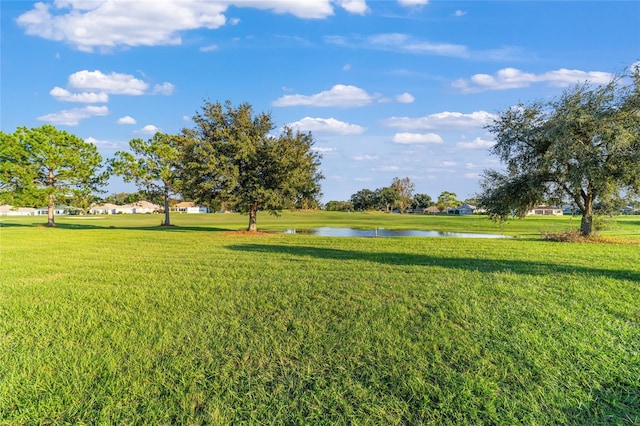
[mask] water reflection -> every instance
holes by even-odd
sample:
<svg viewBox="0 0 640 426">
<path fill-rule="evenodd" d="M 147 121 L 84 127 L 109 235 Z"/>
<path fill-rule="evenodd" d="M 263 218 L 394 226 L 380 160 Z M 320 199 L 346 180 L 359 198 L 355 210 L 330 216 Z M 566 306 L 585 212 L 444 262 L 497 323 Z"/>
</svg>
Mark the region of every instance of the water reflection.
<svg viewBox="0 0 640 426">
<path fill-rule="evenodd" d="M 382 228 L 368 229 L 347 228 L 337 227 L 319 227 L 321 228 L 303 229 L 287 229 L 284 233 L 291 234 L 300 234 L 320 236 L 345 237 L 406 237 L 410 236 L 429 237 L 469 238 L 511 238 L 510 236 L 495 234 L 468 233 L 432 231 L 412 230 L 390 230 Z"/>
</svg>

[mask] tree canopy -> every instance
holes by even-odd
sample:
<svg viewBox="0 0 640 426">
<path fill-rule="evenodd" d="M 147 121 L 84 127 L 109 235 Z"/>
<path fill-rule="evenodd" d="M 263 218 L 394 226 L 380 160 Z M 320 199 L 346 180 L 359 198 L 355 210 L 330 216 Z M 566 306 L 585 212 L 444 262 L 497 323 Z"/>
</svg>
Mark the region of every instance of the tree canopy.
<svg viewBox="0 0 640 426">
<path fill-rule="evenodd" d="M 170 216 L 169 197 L 174 193 L 177 183 L 177 173 L 179 154 L 176 144 L 177 137 L 157 132 L 152 138 L 145 141 L 141 139 L 134 139 L 129 142 L 130 152 L 122 151 L 116 152 L 114 158 L 109 160 L 109 166 L 113 173 L 122 176 L 126 182 L 133 182 L 141 189 L 155 193 L 159 192 L 163 195 L 165 219 L 163 225 L 170 226 Z"/>
<path fill-rule="evenodd" d="M 261 208 L 275 214 L 279 210 L 301 204 L 303 200 L 317 199 L 320 194 L 320 181 L 323 177 L 319 170 L 321 155 L 312 150 L 314 139 L 310 133 L 301 133 L 285 127 L 278 137 L 271 134 L 275 127 L 269 113 L 254 114 L 252 106 L 246 102 L 234 107 L 229 100 L 224 104 L 207 102 L 193 118 L 196 127 L 184 130 L 179 145 L 181 158 L 179 174 L 181 180 L 182 194 L 195 200 L 208 203 L 222 202 L 243 213 L 249 213 L 249 231 L 257 231 L 257 213 Z"/>
<path fill-rule="evenodd" d="M 398 209 L 400 213 L 404 213 L 407 208 L 412 204 L 413 200 L 413 195 L 415 186 L 413 182 L 407 177 L 403 178 L 396 177 L 392 179 L 391 188 L 395 190 L 398 195 L 395 204 Z"/>
<path fill-rule="evenodd" d="M 54 210 L 56 199 L 66 199 L 77 195 L 81 196 L 96 190 L 106 181 L 106 173 L 100 173 L 102 159 L 95 145 L 65 131 L 61 131 L 50 125 L 44 125 L 37 128 L 20 127 L 12 134 L 0 132 L 0 192 L 4 194 L 10 193 L 14 200 L 26 205 L 46 204 L 48 208 L 48 226 L 55 226 Z"/>
<path fill-rule="evenodd" d="M 503 220 L 513 213 L 520 217 L 537 204 L 547 200 L 569 200 L 577 205 L 582 213 L 580 232 L 586 237 L 593 232 L 594 203 L 608 203 L 623 193 L 630 195 L 640 192 L 640 70 L 637 68 L 627 75 L 619 76 L 607 84 L 595 87 L 587 83 L 568 90 L 558 99 L 545 102 L 538 101 L 509 108 L 498 115 L 488 128 L 497 140 L 491 151 L 505 166 L 505 171 L 485 170 L 480 202 L 494 219 Z"/>
</svg>

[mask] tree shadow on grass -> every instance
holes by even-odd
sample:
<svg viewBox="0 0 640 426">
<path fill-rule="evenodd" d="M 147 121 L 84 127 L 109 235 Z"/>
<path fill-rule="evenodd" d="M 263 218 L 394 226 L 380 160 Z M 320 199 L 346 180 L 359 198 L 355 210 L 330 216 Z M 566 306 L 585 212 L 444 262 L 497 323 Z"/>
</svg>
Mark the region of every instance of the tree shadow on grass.
<svg viewBox="0 0 640 426">
<path fill-rule="evenodd" d="M 390 253 L 382 252 L 375 253 L 358 251 L 304 246 L 294 246 L 255 244 L 239 244 L 227 246 L 232 250 L 263 253 L 276 253 L 299 257 L 313 257 L 322 259 L 338 261 L 343 260 L 361 260 L 383 264 L 396 265 L 439 267 L 484 272 L 508 272 L 526 275 L 579 274 L 586 274 L 594 277 L 602 277 L 640 282 L 640 271 L 630 270 L 619 270 L 595 268 L 580 266 L 563 265 L 555 263 L 519 260 L 488 259 L 465 257 L 441 257 L 425 254 Z"/>
<path fill-rule="evenodd" d="M 176 225 L 168 226 L 163 226 L 159 225 L 153 226 L 123 226 L 105 225 L 101 226 L 93 223 L 56 223 L 55 227 L 52 227 L 48 229 L 82 230 L 141 230 L 146 231 L 177 232 L 197 231 L 206 232 L 220 232 L 231 231 L 231 229 L 213 227 L 197 226 L 180 226 Z M 48 228 L 44 222 L 20 223 L 6 223 L 0 222 L 0 228 L 20 227 L 33 228 Z"/>
<path fill-rule="evenodd" d="M 592 400 L 582 404 L 578 407 L 569 407 L 566 411 L 568 416 L 574 424 L 595 425 L 605 424 L 630 425 L 640 425 L 640 393 L 637 383 L 630 383 L 628 378 L 612 383 L 603 383 L 599 389 L 592 393 Z"/>
</svg>

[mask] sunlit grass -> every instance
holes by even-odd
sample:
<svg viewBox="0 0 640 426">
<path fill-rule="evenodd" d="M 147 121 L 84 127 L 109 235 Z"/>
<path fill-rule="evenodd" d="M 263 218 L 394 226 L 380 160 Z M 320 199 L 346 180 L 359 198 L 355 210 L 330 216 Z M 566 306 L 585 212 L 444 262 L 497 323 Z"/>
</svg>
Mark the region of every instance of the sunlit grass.
<svg viewBox="0 0 640 426">
<path fill-rule="evenodd" d="M 160 228 L 158 216 L 123 216 L 92 220 L 61 218 L 57 230 L 33 225 L 34 219 L 1 220 L 0 240 L 0 424 L 295 424 L 299 423 L 442 424 L 551 424 L 640 423 L 640 265 L 637 245 L 552 243 L 537 240 L 535 229 L 521 227 L 514 233 L 530 237 L 507 240 L 428 238 L 335 238 L 280 234 L 275 231 L 293 226 L 326 226 L 328 214 L 286 214 L 279 218 L 259 216 L 259 224 L 272 233 L 250 236 L 219 231 L 244 229 L 244 217 L 235 215 L 175 216 L 176 228 Z M 387 220 L 392 215 L 340 215 L 331 226 L 354 226 Z M 456 232 L 478 231 L 473 218 L 458 218 Z M 628 221 L 616 231 L 635 237 L 639 224 Z M 415 230 L 452 226 L 443 217 Z M 566 222 L 548 221 L 562 228 Z"/>
</svg>

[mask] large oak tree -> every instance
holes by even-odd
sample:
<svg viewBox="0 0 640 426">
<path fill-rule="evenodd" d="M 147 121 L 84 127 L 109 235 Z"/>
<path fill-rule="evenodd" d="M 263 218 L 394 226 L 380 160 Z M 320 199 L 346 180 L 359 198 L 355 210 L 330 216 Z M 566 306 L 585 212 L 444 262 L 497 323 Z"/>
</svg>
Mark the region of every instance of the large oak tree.
<svg viewBox="0 0 640 426">
<path fill-rule="evenodd" d="M 224 104 L 206 101 L 203 107 L 193 118 L 195 128 L 184 129 L 180 144 L 181 157 L 180 176 L 182 194 L 195 200 L 211 204 L 221 202 L 240 212 L 249 214 L 248 231 L 257 231 L 257 210 L 265 210 L 275 214 L 281 209 L 291 207 L 302 200 L 316 199 L 319 195 L 322 175 L 318 170 L 321 156 L 311 149 L 315 141 L 310 133 L 293 132 L 291 128 L 285 128 L 277 137 L 271 134 L 275 127 L 269 113 L 254 114 L 252 106 L 246 102 L 234 107 L 229 100 Z"/>
<path fill-rule="evenodd" d="M 482 184 L 483 191 L 480 201 L 494 218 L 503 220 L 513 213 L 521 217 L 535 205 L 549 199 L 569 200 L 577 205 L 582 213 L 580 231 L 585 237 L 592 234 L 595 203 L 606 203 L 624 193 L 629 195 L 640 192 L 640 69 L 636 68 L 631 73 L 616 78 L 607 84 L 595 87 L 587 83 L 568 90 L 557 100 L 518 105 L 501 112 L 487 128 L 495 135 L 496 143 L 491 152 L 505 164 L 506 171 L 486 170 Z"/>
<path fill-rule="evenodd" d="M 37 128 L 20 127 L 12 134 L 0 132 L 0 192 L 9 193 L 15 202 L 19 202 L 24 205 L 36 205 L 44 203 L 48 206 L 48 226 L 55 226 L 54 209 L 56 201 L 95 191 L 106 181 L 106 174 L 100 172 L 102 159 L 95 145 L 65 131 L 61 131 L 50 125 L 44 125 Z"/>
</svg>

